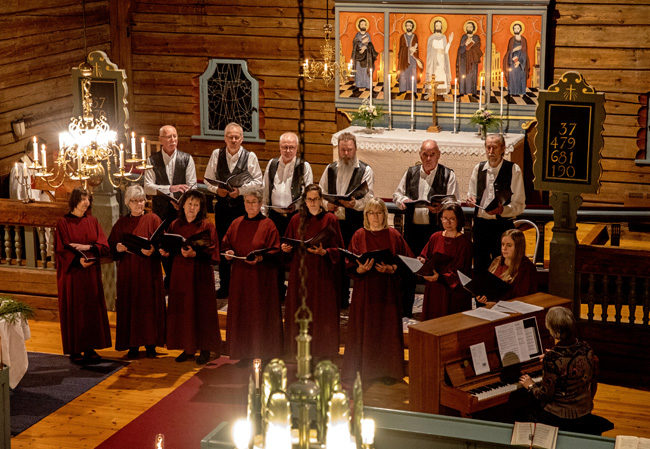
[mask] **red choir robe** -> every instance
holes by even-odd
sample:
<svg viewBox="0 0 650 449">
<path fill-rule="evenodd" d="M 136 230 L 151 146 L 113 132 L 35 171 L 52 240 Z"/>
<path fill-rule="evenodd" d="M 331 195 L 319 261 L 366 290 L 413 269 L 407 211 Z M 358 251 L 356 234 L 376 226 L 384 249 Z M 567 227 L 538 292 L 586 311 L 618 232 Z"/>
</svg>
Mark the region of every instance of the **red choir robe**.
<svg viewBox="0 0 650 449">
<path fill-rule="evenodd" d="M 354 286 L 350 308 L 343 367 L 343 379 L 349 381 L 355 378 L 357 371 L 361 373 L 362 379 L 371 379 L 381 377 L 391 377 L 398 380 L 404 378 L 404 351 L 400 283 L 399 274 L 384 274 L 377 271 L 374 266 L 369 272 L 362 274 L 356 273 L 357 262 L 348 263 L 348 271 L 354 280 Z M 356 231 L 351 240 L 349 250 L 357 254 L 375 250 L 390 249 L 393 254 L 412 257 L 412 252 L 399 232 L 393 228 L 373 232 L 362 228 Z"/>
<path fill-rule="evenodd" d="M 147 238 L 151 236 L 161 223 L 161 219 L 154 213 L 150 213 L 135 217 L 130 215 L 122 217 L 115 223 L 108 240 L 114 259 L 117 263 L 116 333 L 115 350 L 123 350 L 144 345 L 152 345 L 163 346 L 165 335 L 165 309 L 161 262 L 157 251 L 148 257 L 127 252 L 117 252 L 116 248 L 117 244 L 123 241 L 123 236 L 128 233 Z"/>
<path fill-rule="evenodd" d="M 538 292 L 537 271 L 535 266 L 525 255 L 522 259 L 516 276 L 512 279 L 506 274 L 507 266 L 502 262 L 503 258 L 499 255 L 492 263 L 489 268 L 490 272 L 499 277 L 510 284 L 510 288 L 497 300 L 506 300 L 528 295 Z"/>
<path fill-rule="evenodd" d="M 315 216 L 310 214 L 306 219 L 304 236 L 300 235 L 300 214 L 293 215 L 285 235 L 289 238 L 305 240 L 311 238 L 329 226 L 335 231 L 322 245 L 328 253 L 322 256 L 305 251 L 306 285 L 307 296 L 306 303 L 312 313 L 312 321 L 310 325 L 311 345 L 311 355 L 321 358 L 337 356 L 339 351 L 340 291 L 341 266 L 338 248 L 344 245 L 336 215 L 329 212 L 322 212 Z M 295 321 L 295 313 L 302 303 L 300 292 L 300 263 L 302 250 L 294 248 L 290 254 L 290 273 L 285 304 L 285 345 L 287 353 L 296 354 L 296 337 L 298 333 L 298 327 Z"/>
<path fill-rule="evenodd" d="M 111 346 L 111 339 L 101 275 L 101 267 L 99 261 L 87 268 L 82 267 L 75 252 L 66 246 L 71 243 L 88 244 L 93 246 L 91 252 L 97 257 L 109 255 L 109 246 L 104 233 L 95 217 L 88 213 L 81 218 L 69 213 L 58 221 L 56 229 L 56 260 L 60 323 L 64 354 L 74 354 L 91 349 L 107 348 Z"/>
<path fill-rule="evenodd" d="M 230 359 L 244 359 L 255 358 L 268 359 L 281 356 L 283 347 L 281 310 L 277 277 L 277 271 L 279 267 L 276 256 L 265 255 L 264 260 L 255 264 L 250 264 L 240 259 L 232 259 L 227 321 L 227 339 Z M 233 250 L 236 256 L 245 256 L 253 250 L 272 247 L 280 249 L 279 234 L 273 222 L 259 214 L 251 219 L 246 216 L 239 217 L 234 220 L 223 239 L 223 251 Z"/>
<path fill-rule="evenodd" d="M 169 233 L 179 234 L 187 238 L 205 230 L 209 231 L 212 245 L 207 248 L 196 249 L 197 257 L 184 257 L 180 252 L 173 256 L 170 283 L 168 296 L 166 344 L 168 349 L 182 349 L 189 354 L 194 354 L 197 350 L 208 350 L 214 352 L 219 356 L 221 351 L 221 339 L 218 318 L 213 265 L 219 262 L 219 239 L 214 225 L 206 219 L 193 221 L 189 223 L 182 217 L 172 222 L 168 230 Z"/>
<path fill-rule="evenodd" d="M 432 257 L 434 253 L 441 253 L 454 257 L 440 273 L 437 282 L 426 282 L 423 304 L 422 321 L 427 320 L 471 309 L 471 296 L 463 287 L 457 275 L 457 270 L 467 274 L 471 273 L 472 251 L 471 243 L 466 235 L 462 234 L 455 238 L 443 237 L 443 232 L 439 231 L 433 234 L 419 256 L 428 259 Z"/>
</svg>

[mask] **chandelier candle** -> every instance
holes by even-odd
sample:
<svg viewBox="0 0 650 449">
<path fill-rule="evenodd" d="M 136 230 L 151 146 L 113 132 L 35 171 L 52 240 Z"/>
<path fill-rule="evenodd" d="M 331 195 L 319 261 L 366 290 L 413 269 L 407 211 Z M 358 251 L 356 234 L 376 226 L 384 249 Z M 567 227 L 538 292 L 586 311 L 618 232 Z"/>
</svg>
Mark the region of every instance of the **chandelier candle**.
<svg viewBox="0 0 650 449">
<path fill-rule="evenodd" d="M 145 139 L 143 136 L 141 139 L 141 150 L 143 162 L 143 165 L 146 161 L 146 152 Z"/>
<path fill-rule="evenodd" d="M 45 144 L 43 144 L 41 145 L 41 149 L 42 163 L 43 169 L 45 169 L 47 168 L 46 157 L 46 148 Z"/>
<path fill-rule="evenodd" d="M 119 157 L 120 167 L 119 167 L 122 171 L 124 168 L 124 155 L 123 144 L 120 144 Z"/>
<path fill-rule="evenodd" d="M 131 134 L 131 145 L 132 155 L 132 159 L 135 159 L 136 157 L 136 143 L 135 134 L 133 131 Z"/>
<path fill-rule="evenodd" d="M 35 165 L 38 161 L 38 147 L 37 138 L 35 135 L 33 138 L 33 155 L 34 153 L 33 161 Z"/>
</svg>

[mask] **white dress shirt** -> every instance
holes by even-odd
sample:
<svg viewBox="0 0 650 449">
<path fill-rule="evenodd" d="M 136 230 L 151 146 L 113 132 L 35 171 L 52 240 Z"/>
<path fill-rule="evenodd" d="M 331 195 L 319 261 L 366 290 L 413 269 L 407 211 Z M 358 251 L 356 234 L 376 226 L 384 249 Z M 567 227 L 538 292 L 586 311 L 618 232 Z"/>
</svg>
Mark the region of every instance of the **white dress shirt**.
<svg viewBox="0 0 650 449">
<path fill-rule="evenodd" d="M 273 180 L 274 188 L 270 202 L 268 196 L 270 182 L 269 177 L 270 160 L 267 164 L 264 175 L 263 191 L 264 197 L 263 204 L 268 206 L 268 204 L 279 207 L 288 207 L 292 200 L 291 186 L 297 158 L 295 156 L 290 162 L 286 164 L 279 158 L 277 169 Z M 304 186 L 310 185 L 313 181 L 313 174 L 309 163 L 304 160 L 304 169 L 303 178 Z"/>
<path fill-rule="evenodd" d="M 254 152 L 250 151 L 247 164 L 247 170 L 253 179 L 239 187 L 240 195 L 245 195 L 254 189 L 262 186 L 263 182 L 263 177 L 257 156 Z M 243 147 L 240 146 L 239 150 L 232 156 L 226 149 L 215 149 L 212 154 L 206 168 L 204 176 L 205 177 L 217 180 L 217 170 L 219 151 L 226 151 L 226 160 L 230 172 L 232 172 L 236 166 L 243 151 Z M 208 185 L 208 189 L 216 194 L 217 187 Z"/>
<path fill-rule="evenodd" d="M 323 192 L 330 194 L 343 195 L 347 193 L 347 189 L 353 173 L 356 168 L 359 167 L 359 161 L 355 160 L 354 164 L 349 166 L 339 162 L 338 166 L 337 175 L 336 192 L 328 192 L 328 172 L 327 167 L 323 173 L 319 183 Z M 374 174 L 371 167 L 368 164 L 360 183 L 367 182 L 368 188 L 368 192 L 363 198 L 356 200 L 353 210 L 363 211 L 367 202 L 374 196 Z M 339 219 L 343 219 L 345 212 L 343 207 L 338 207 L 335 212 Z M 324 207 L 327 208 L 327 201 L 323 200 Z"/>
<path fill-rule="evenodd" d="M 525 208 L 525 191 L 522 172 L 518 165 L 515 162 L 512 166 L 512 177 L 510 187 L 512 194 L 511 200 L 509 204 L 504 206 L 504 211 L 499 215 L 502 217 L 515 217 L 521 214 Z M 474 167 L 470 180 L 468 192 L 468 197 L 475 198 L 479 206 L 484 207 L 488 205 L 495 197 L 494 182 L 503 164 L 503 159 L 498 166 L 493 168 L 486 162 L 483 168 L 486 172 L 486 185 L 481 199 L 476 199 L 479 164 Z M 477 216 L 486 219 L 497 219 L 496 215 L 487 214 L 484 210 L 479 208 Z"/>
<path fill-rule="evenodd" d="M 415 200 L 428 200 L 428 196 L 434 179 L 438 169 L 438 164 L 428 175 L 422 166 L 420 166 L 420 175 L 418 189 L 418 198 Z M 406 201 L 411 201 L 407 194 L 406 181 L 408 170 L 406 170 L 393 196 L 393 200 L 400 209 L 404 209 Z M 414 210 L 413 221 L 415 224 L 426 225 L 430 224 L 429 215 L 429 210 L 425 207 L 416 207 Z M 450 175 L 448 181 L 446 195 L 453 195 L 457 200 L 458 196 L 456 177 L 454 171 L 450 169 Z"/>
<path fill-rule="evenodd" d="M 164 150 L 161 150 L 166 172 L 170 183 L 170 185 L 158 184 L 157 182 L 155 173 L 153 169 L 146 170 L 144 177 L 144 190 L 147 195 L 155 195 L 157 190 L 170 195 L 171 182 L 172 184 L 177 154 L 177 150 L 175 150 L 170 157 Z M 191 154 L 186 169 L 185 184 L 189 186 L 190 188 L 196 185 L 197 181 L 195 165 Z"/>
</svg>

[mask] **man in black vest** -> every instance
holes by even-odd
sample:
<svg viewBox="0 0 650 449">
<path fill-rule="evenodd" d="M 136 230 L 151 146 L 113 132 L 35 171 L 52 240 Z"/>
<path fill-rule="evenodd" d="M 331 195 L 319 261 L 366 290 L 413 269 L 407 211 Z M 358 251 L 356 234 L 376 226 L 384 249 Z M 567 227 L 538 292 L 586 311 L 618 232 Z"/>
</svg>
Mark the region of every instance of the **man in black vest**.
<svg viewBox="0 0 650 449">
<path fill-rule="evenodd" d="M 286 208 L 301 196 L 304 187 L 313 182 L 312 170 L 309 163 L 296 156 L 300 138 L 294 133 L 288 132 L 281 135 L 279 139 L 280 157 L 271 159 L 266 168 L 264 176 L 264 197 L 263 202 L 268 216 L 275 224 L 282 237 L 293 214 L 279 211 L 274 208 Z"/>
<path fill-rule="evenodd" d="M 371 167 L 362 161 L 357 160 L 356 153 L 356 139 L 354 134 L 346 132 L 339 135 L 337 144 L 339 160 L 329 164 L 323 173 L 319 183 L 325 194 L 345 195 L 351 192 L 365 181 L 368 186 L 368 192 L 362 199 L 342 202 L 343 206 L 339 207 L 334 204 L 322 201 L 328 211 L 334 212 L 339 220 L 342 235 L 345 245 L 349 245 L 352 235 L 363 226 L 363 211 L 368 200 L 373 197 L 374 174 Z M 349 278 L 343 274 L 342 285 L 341 307 L 347 308 L 349 304 Z"/>
<path fill-rule="evenodd" d="M 448 195 L 458 198 L 456 178 L 454 171 L 438 163 L 441 154 L 437 144 L 434 140 L 425 140 L 422 144 L 420 150 L 420 158 L 422 163 L 408 168 L 402 178 L 393 196 L 393 200 L 400 209 L 406 210 L 405 221 L 405 239 L 416 256 L 420 254 L 432 234 L 440 228 L 437 217 L 440 205 L 417 207 L 407 207 L 407 203 L 420 200 L 430 201 L 433 195 Z M 417 280 L 415 276 L 407 276 L 404 280 L 403 316 L 411 318 L 415 292 L 415 284 Z"/>
<path fill-rule="evenodd" d="M 468 191 L 468 205 L 476 207 L 472 231 L 474 250 L 474 271 L 487 270 L 493 258 L 501 254 L 501 236 L 504 231 L 514 227 L 513 222 L 514 218 L 525 210 L 525 191 L 521 169 L 518 165 L 504 159 L 505 149 L 505 140 L 503 136 L 498 134 L 487 135 L 485 144 L 487 160 L 476 165 L 471 176 Z M 495 199 L 495 192 L 508 192 L 512 194 L 511 199 L 490 212 L 483 209 Z"/>
<path fill-rule="evenodd" d="M 187 153 L 177 150 L 178 140 L 177 130 L 172 125 L 163 125 L 159 131 L 159 140 L 163 150 L 151 155 L 148 162 L 153 168 L 146 171 L 144 177 L 144 187 L 146 195 L 153 195 L 152 204 L 152 209 L 161 219 L 176 218 L 178 214 L 177 210 L 169 201 L 162 197 L 156 196 L 158 190 L 177 199 L 186 191 L 197 184 L 196 173 L 193 158 Z M 165 288 L 169 288 L 169 274 L 171 270 L 171 258 L 161 258 L 165 274 L 164 284 Z"/>
<path fill-rule="evenodd" d="M 226 182 L 230 176 L 246 171 L 250 174 L 252 179 L 230 192 L 224 189 L 208 185 L 208 189 L 217 194 L 215 209 L 215 224 L 220 240 L 224 237 L 230 225 L 235 218 L 244 215 L 245 211 L 243 197 L 251 190 L 262 186 L 262 175 L 257 156 L 242 147 L 243 137 L 243 129 L 238 123 L 229 123 L 225 129 L 225 140 L 226 148 L 214 150 L 206 167 L 204 177 Z M 224 298 L 228 297 L 230 274 L 230 265 L 223 258 L 219 265 L 220 287 L 217 293 L 217 298 Z"/>
<path fill-rule="evenodd" d="M 400 209 L 406 210 L 405 225 L 405 238 L 414 254 L 419 255 L 433 233 L 439 229 L 439 224 L 437 220 L 437 214 L 440 206 L 407 207 L 407 203 L 420 200 L 430 200 L 435 195 L 449 195 L 457 199 L 458 195 L 456 179 L 454 171 L 438 163 L 441 154 L 437 144 L 434 140 L 425 140 L 421 146 L 419 155 L 422 163 L 408 168 L 402 178 L 393 196 L 393 200 Z"/>
</svg>

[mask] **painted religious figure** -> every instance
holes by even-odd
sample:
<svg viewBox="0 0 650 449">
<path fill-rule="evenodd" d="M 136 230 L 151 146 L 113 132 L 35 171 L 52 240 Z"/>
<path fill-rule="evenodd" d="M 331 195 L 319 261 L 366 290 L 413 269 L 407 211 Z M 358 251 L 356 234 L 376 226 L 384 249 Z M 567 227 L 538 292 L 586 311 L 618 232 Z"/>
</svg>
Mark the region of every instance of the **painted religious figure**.
<svg viewBox="0 0 650 449">
<path fill-rule="evenodd" d="M 527 39 L 522 35 L 524 31 L 524 24 L 520 21 L 513 21 L 509 29 L 513 35 L 509 40 L 507 49 L 503 61 L 503 68 L 507 83 L 508 93 L 511 95 L 522 95 L 526 93 L 526 89 L 530 68 L 530 64 L 527 49 Z"/>
<path fill-rule="evenodd" d="M 411 89 L 411 79 L 414 77 L 417 81 L 417 69 L 422 67 L 422 62 L 419 58 L 418 40 L 417 36 L 414 32 L 416 27 L 415 21 L 408 19 L 403 24 L 403 30 L 406 32 L 400 36 L 398 55 L 399 87 L 399 92 L 402 93 Z"/>
<path fill-rule="evenodd" d="M 447 29 L 447 22 L 445 18 L 437 16 L 432 19 L 430 23 L 430 29 L 433 34 L 427 39 L 427 49 L 425 79 L 425 87 L 429 89 L 432 75 L 435 75 L 435 80 L 441 83 L 436 86 L 436 94 L 445 94 L 450 91 L 451 81 L 449 50 L 455 33 L 451 33 L 448 42 L 445 33 Z"/>
<path fill-rule="evenodd" d="M 480 37 L 476 35 L 477 26 L 476 22 L 472 20 L 467 20 L 464 25 L 465 34 L 461 38 L 458 50 L 456 64 L 456 73 L 459 80 L 459 95 L 470 94 L 478 94 L 478 68 L 482 55 Z"/>
<path fill-rule="evenodd" d="M 357 20 L 356 27 L 358 31 L 353 39 L 353 45 L 351 59 L 354 65 L 355 73 L 355 87 L 370 89 L 371 86 L 370 73 L 371 68 L 374 72 L 374 64 L 378 55 L 372 43 L 370 34 L 368 32 L 368 20 L 362 17 Z"/>
</svg>

